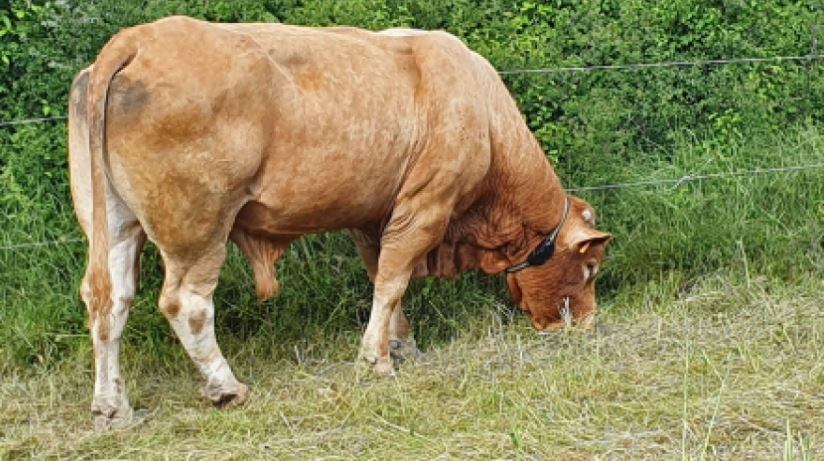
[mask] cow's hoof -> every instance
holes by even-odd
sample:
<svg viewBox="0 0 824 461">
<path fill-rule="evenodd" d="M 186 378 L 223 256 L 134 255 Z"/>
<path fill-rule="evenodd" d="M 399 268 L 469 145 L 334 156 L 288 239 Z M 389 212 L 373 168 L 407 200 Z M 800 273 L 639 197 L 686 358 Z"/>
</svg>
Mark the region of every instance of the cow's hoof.
<svg viewBox="0 0 824 461">
<path fill-rule="evenodd" d="M 368 367 L 372 373 L 382 377 L 390 377 L 395 376 L 395 370 L 390 357 L 378 357 L 374 355 L 361 354 L 360 358 L 362 359 L 357 362 L 363 367 Z"/>
<path fill-rule="evenodd" d="M 201 394 L 212 402 L 215 407 L 222 409 L 226 409 L 242 405 L 248 398 L 250 390 L 248 386 L 242 383 L 238 383 L 236 388 L 229 392 L 211 389 L 208 385 L 201 389 Z"/>
<path fill-rule="evenodd" d="M 93 411 L 94 425 L 95 432 L 104 432 L 114 430 L 121 430 L 128 429 L 143 423 L 148 419 L 150 414 L 148 410 L 142 409 L 136 411 L 130 408 L 120 409 L 116 412 L 107 414 L 97 411 Z"/>
<path fill-rule="evenodd" d="M 405 340 L 399 339 L 393 339 L 389 341 L 390 351 L 390 355 L 392 359 L 397 361 L 402 362 L 408 359 L 420 359 L 423 355 L 417 347 L 414 338 L 409 338 Z"/>
</svg>

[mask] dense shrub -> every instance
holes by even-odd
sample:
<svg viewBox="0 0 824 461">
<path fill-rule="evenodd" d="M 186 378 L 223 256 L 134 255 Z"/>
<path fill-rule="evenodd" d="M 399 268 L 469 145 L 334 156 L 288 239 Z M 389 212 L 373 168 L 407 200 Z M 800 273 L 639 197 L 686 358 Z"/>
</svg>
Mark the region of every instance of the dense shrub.
<svg viewBox="0 0 824 461">
<path fill-rule="evenodd" d="M 819 1 L 653 0 L 514 1 L 498 0 L 356 0 L 343 2 L 319 0 L 132 0 L 39 2 L 0 0 L 0 121 L 63 115 L 72 75 L 91 62 L 106 40 L 120 28 L 173 14 L 184 14 L 215 21 L 274 21 L 310 25 L 348 24 L 374 29 L 398 26 L 448 30 L 503 70 L 512 69 L 808 54 L 814 49 L 815 25 L 822 21 Z M 759 167 L 822 163 L 824 81 L 819 64 L 813 61 L 504 76 L 528 123 L 568 186 L 673 178 L 688 174 L 741 171 Z M 791 280 L 802 273 L 824 274 L 824 178 L 819 170 L 781 175 L 745 176 L 686 184 L 581 193 L 598 208 L 602 225 L 617 236 L 601 286 L 604 295 L 673 274 L 686 289 L 700 274 L 725 269 Z M 306 336 L 307 324 L 316 324 L 315 335 L 342 326 L 353 332 L 367 311 L 370 287 L 350 242 L 342 235 L 307 238 L 294 246 L 281 265 L 284 292 L 273 304 L 255 305 L 247 269 L 237 254 L 230 258 L 218 295 L 219 327 L 237 339 L 276 333 L 280 339 Z M 84 259 L 84 247 L 78 243 L 0 251 L 0 347 L 6 363 L 45 362 L 86 344 L 82 306 L 75 294 Z M 61 121 L 0 127 L 0 245 L 78 236 L 67 189 L 65 123 Z M 419 282 L 409 296 L 414 318 L 428 325 L 420 333 L 443 339 L 458 329 L 456 317 L 475 308 L 487 308 L 498 293 L 496 282 L 470 275 L 457 283 Z M 152 311 L 159 281 L 156 255 L 144 266 L 146 289 L 130 324 L 130 340 L 158 346 L 169 338 L 162 319 Z"/>
</svg>

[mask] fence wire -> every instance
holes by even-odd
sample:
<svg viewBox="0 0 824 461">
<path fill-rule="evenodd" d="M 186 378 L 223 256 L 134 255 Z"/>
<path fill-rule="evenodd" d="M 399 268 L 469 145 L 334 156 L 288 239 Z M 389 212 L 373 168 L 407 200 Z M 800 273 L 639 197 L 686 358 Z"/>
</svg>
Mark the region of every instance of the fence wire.
<svg viewBox="0 0 824 461">
<path fill-rule="evenodd" d="M 38 123 L 42 123 L 50 121 L 61 120 L 67 119 L 67 115 L 58 115 L 60 116 L 45 117 L 24 119 L 0 122 L 0 127 L 4 127 Z"/>
<path fill-rule="evenodd" d="M 701 180 L 711 180 L 747 176 L 755 176 L 769 174 L 803 172 L 824 169 L 824 163 L 815 164 L 757 169 L 722 173 L 700 174 L 688 174 L 677 178 L 598 185 L 564 189 L 567 192 L 602 191 L 666 185 L 673 185 L 672 191 L 684 184 Z M 69 238 L 65 236 L 59 239 L 48 241 L 24 242 L 0 246 L 0 251 L 13 251 L 53 245 L 73 244 L 86 241 L 82 238 Z"/>
<path fill-rule="evenodd" d="M 824 60 L 824 55 L 812 53 L 805 55 L 790 56 L 756 57 L 700 60 L 621 64 L 580 66 L 535 68 L 514 69 L 498 71 L 498 75 L 532 75 L 602 71 L 638 70 L 662 68 L 679 68 L 715 66 L 737 64 L 749 64 L 795 62 L 810 62 Z M 57 115 L 49 117 L 42 117 L 5 121 L 0 121 L 0 127 L 5 127 L 46 122 L 66 119 L 67 115 Z"/>
<path fill-rule="evenodd" d="M 675 61 L 648 63 L 582 66 L 521 69 L 514 69 L 497 72 L 501 75 L 569 73 L 598 71 L 603 70 L 607 71 L 618 70 L 639 70 L 661 68 L 676 68 L 713 66 L 735 64 L 747 64 L 793 62 L 803 61 L 808 62 L 824 60 L 824 55 L 810 54 L 797 56 L 781 56 L 757 58 L 741 58 L 683 61 Z"/>
<path fill-rule="evenodd" d="M 621 183 L 587 186 L 565 189 L 568 192 L 597 191 L 623 189 L 648 186 L 667 185 L 672 184 L 674 189 L 686 183 L 702 180 L 723 179 L 732 177 L 751 176 L 778 173 L 786 173 L 815 170 L 824 168 L 824 163 L 807 165 L 784 167 L 776 167 L 724 173 L 702 174 L 688 174 L 677 178 Z"/>
<path fill-rule="evenodd" d="M 62 239 L 47 241 L 27 242 L 11 244 L 3 246 L 0 246 L 0 251 L 8 251 L 22 249 L 26 249 L 46 246 L 79 243 L 85 240 L 81 238 L 60 238 Z"/>
</svg>

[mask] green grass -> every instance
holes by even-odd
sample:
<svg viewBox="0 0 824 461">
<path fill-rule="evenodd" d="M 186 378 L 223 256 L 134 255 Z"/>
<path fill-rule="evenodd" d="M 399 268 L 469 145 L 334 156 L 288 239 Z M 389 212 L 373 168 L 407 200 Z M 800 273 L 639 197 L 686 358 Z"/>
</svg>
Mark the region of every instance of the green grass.
<svg viewBox="0 0 824 461">
<path fill-rule="evenodd" d="M 225 348 L 238 375 L 254 385 L 252 397 L 244 407 L 226 411 L 215 410 L 198 396 L 199 376 L 179 351 L 170 360 L 133 346 L 124 350 L 127 385 L 134 404 L 152 411 L 151 420 L 128 430 L 103 434 L 92 432 L 89 410 L 93 374 L 89 358 L 67 360 L 52 368 L 21 370 L 7 374 L 0 387 L 0 458 L 28 457 L 113 458 L 300 459 L 313 458 L 348 459 L 615 459 L 821 459 L 824 449 L 824 282 L 810 277 L 792 285 L 772 283 L 737 273 L 704 278 L 691 291 L 678 293 L 677 284 L 664 282 L 644 290 L 630 290 L 618 301 L 606 304 L 595 331 L 561 331 L 539 338 L 521 316 L 486 308 L 451 341 L 427 348 L 425 360 L 404 364 L 395 380 L 360 374 L 352 364 L 357 340 L 350 336 L 329 337 L 317 344 L 291 343 L 291 354 L 274 359 L 255 342 Z"/>
<path fill-rule="evenodd" d="M 93 379 L 85 310 L 76 292 L 86 259 L 84 242 L 0 251 L 0 457 L 179 458 L 310 458 L 314 457 L 515 459 L 640 458 L 815 459 L 824 457 L 824 369 L 821 365 L 824 306 L 824 168 L 791 173 L 750 176 L 580 194 L 597 208 L 599 226 L 615 235 L 598 285 L 602 311 L 598 330 L 588 333 L 569 331 L 538 338 L 521 315 L 510 308 L 500 279 L 472 273 L 453 281 L 415 280 L 404 299 L 427 361 L 404 365 L 396 381 L 357 375 L 352 363 L 370 307 L 371 286 L 351 241 L 344 233 L 308 236 L 292 245 L 279 264 L 280 296 L 263 304 L 256 302 L 250 269 L 233 247 L 216 292 L 216 325 L 220 344 L 239 376 L 254 385 L 253 397 L 244 409 L 219 412 L 197 397 L 198 376 L 156 306 L 161 280 L 160 258 L 150 245 L 144 257 L 140 289 L 123 338 L 125 371 L 133 403 L 154 411 L 152 420 L 127 432 L 92 433 L 89 410 Z M 614 144 L 609 126 L 591 125 L 603 139 L 572 133 L 585 143 L 558 156 L 556 168 L 568 187 L 677 178 L 687 174 L 730 173 L 769 167 L 824 164 L 824 132 L 812 116 L 790 126 L 768 129 L 727 120 L 708 132 L 667 125 L 667 145 Z M 0 133 L 0 245 L 78 237 L 66 181 L 64 124 L 25 125 Z M 610 115 L 611 109 L 598 103 L 581 113 L 583 118 Z M 584 154 L 589 143 L 605 150 L 599 155 Z"/>
<path fill-rule="evenodd" d="M 251 273 L 239 253 L 232 249 L 216 295 L 218 339 L 238 376 L 254 385 L 253 397 L 244 408 L 222 412 L 198 398 L 199 378 L 156 307 L 161 267 L 153 247 L 145 255 L 141 288 L 124 335 L 124 367 L 132 403 L 153 411 L 153 419 L 128 431 L 94 434 L 89 411 L 93 379 L 85 310 L 75 293 L 85 259 L 83 243 L 0 252 L 0 458 L 34 457 L 105 458 L 350 458 L 665 459 L 817 459 L 824 456 L 824 296 L 824 223 L 824 183 L 821 170 L 794 174 L 736 178 L 686 185 L 676 189 L 629 190 L 587 195 L 600 211 L 600 224 L 616 235 L 599 287 L 602 311 L 596 332 L 567 331 L 538 338 L 522 316 L 507 306 L 500 279 L 468 274 L 455 281 L 416 280 L 404 300 L 428 360 L 404 365 L 393 381 L 358 375 L 352 363 L 369 309 L 371 285 L 348 237 L 341 233 L 306 237 L 292 246 L 279 266 L 283 292 L 271 302 L 256 303 Z M 743 169 L 763 165 L 816 163 L 822 161 L 824 134 L 810 126 L 770 140 L 756 139 L 734 153 Z M 50 238 L 72 228 L 71 217 L 57 199 L 43 205 L 43 213 L 5 217 L 1 241 Z M 689 152 L 696 145 L 684 144 L 679 166 L 633 171 L 624 180 L 676 176 L 679 171 L 734 171 L 733 165 L 701 169 Z M 704 152 L 720 159 L 722 151 Z"/>
<path fill-rule="evenodd" d="M 676 188 L 668 186 L 585 193 L 598 212 L 599 226 L 615 235 L 599 285 L 600 299 L 620 299 L 628 289 L 668 280 L 687 291 L 700 275 L 731 266 L 746 266 L 751 273 L 793 284 L 799 277 L 824 276 L 824 167 L 793 173 L 735 177 L 689 183 Z M 262 305 L 256 302 L 251 274 L 244 260 L 234 248 L 224 269 L 216 296 L 218 330 L 226 344 L 256 342 L 274 358 L 280 357 L 299 342 L 315 343 L 335 332 L 354 337 L 369 314 L 371 287 L 353 245 L 345 233 L 308 236 L 292 245 L 279 264 L 280 296 Z M 35 365 L 48 366 L 86 353 L 85 309 L 76 294 L 85 261 L 85 244 L 77 243 L 0 252 L 0 371 Z M 735 172 L 773 165 L 824 165 L 824 133 L 818 127 L 803 125 L 782 133 L 719 145 L 712 141 L 684 139 L 672 153 L 674 163 L 628 165 L 609 182 L 681 177 L 685 173 Z M 503 303 L 506 297 L 500 280 L 469 273 L 456 281 L 423 280 L 415 282 L 404 300 L 417 315 L 416 334 L 424 344 L 440 344 L 460 333 L 465 322 L 485 313 L 490 305 Z M 54 190 L 48 177 L 24 177 L 25 192 L 10 189 L 0 220 L 0 243 L 48 240 L 65 235 L 77 237 L 67 190 Z M 164 318 L 157 314 L 156 305 L 161 279 L 160 261 L 151 247 L 144 258 L 141 287 L 134 312 L 128 322 L 128 347 L 138 346 L 157 355 L 168 355 L 176 346 Z M 13 155 L 0 180 L 25 171 L 33 159 Z M 16 211 L 10 203 L 38 203 L 34 211 Z M 597 175 L 588 184 L 598 183 Z"/>
<path fill-rule="evenodd" d="M 73 243 L 0 252 L 0 457 L 177 458 L 190 455 L 205 458 L 422 458 L 511 459 L 640 458 L 817 459 L 824 455 L 824 370 L 821 366 L 824 322 L 824 170 L 734 178 L 667 187 L 586 193 L 599 212 L 599 225 L 615 235 L 599 285 L 602 314 L 596 332 L 562 332 L 539 339 L 522 316 L 509 307 L 500 279 L 469 273 L 455 281 L 416 280 L 404 299 L 418 340 L 428 355 L 426 362 L 405 364 L 395 381 L 357 374 L 352 364 L 369 310 L 371 287 L 350 239 L 342 233 L 305 237 L 290 247 L 278 267 L 283 292 L 271 302 L 257 303 L 249 267 L 233 248 L 216 292 L 216 324 L 219 342 L 239 377 L 254 385 L 254 395 L 245 408 L 226 412 L 216 411 L 198 397 L 199 377 L 156 307 L 161 278 L 158 254 L 150 246 L 144 258 L 141 287 L 124 335 L 124 369 L 133 403 L 153 411 L 153 419 L 128 431 L 93 434 L 89 409 L 93 382 L 90 343 L 77 288 L 85 260 L 85 244 Z M 672 163 L 630 165 L 614 181 L 679 177 L 683 172 L 706 173 L 824 162 L 824 131 L 806 124 L 781 133 L 723 144 L 685 138 L 671 154 Z M 0 176 L 2 184 L 23 184 L 3 191 L 0 240 L 3 244 L 77 235 L 62 177 L 24 175 L 35 160 L 14 153 Z"/>
</svg>

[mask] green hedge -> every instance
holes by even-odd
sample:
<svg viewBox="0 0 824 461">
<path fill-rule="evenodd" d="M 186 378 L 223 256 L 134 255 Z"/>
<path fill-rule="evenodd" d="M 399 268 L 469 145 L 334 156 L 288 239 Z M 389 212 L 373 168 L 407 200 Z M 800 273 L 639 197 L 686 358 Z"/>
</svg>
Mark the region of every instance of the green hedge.
<svg viewBox="0 0 824 461">
<path fill-rule="evenodd" d="M 820 2 L 644 0 L 611 1 L 397 0 L 322 1 L 318 0 L 82 1 L 37 2 L 0 0 L 0 121 L 65 114 L 68 89 L 74 73 L 91 62 L 106 40 L 120 28 L 177 13 L 217 21 L 262 21 L 312 25 L 348 24 L 374 29 L 398 26 L 448 30 L 503 70 L 511 69 L 810 54 L 814 47 L 814 26 L 822 21 Z M 504 76 L 531 127 L 569 187 L 618 182 L 675 178 L 691 173 L 731 172 L 774 166 L 824 163 L 822 120 L 824 81 L 818 62 L 794 62 Z M 604 299 L 662 277 L 675 278 L 685 291 L 701 275 L 722 270 L 786 279 L 824 272 L 824 176 L 819 169 L 801 173 L 738 177 L 687 184 L 582 193 L 598 208 L 601 225 L 616 235 L 600 288 Z M 366 314 L 370 287 L 350 242 L 342 235 L 308 238 L 292 248 L 281 265 L 284 292 L 273 304 L 255 305 L 248 270 L 236 254 L 231 257 L 218 296 L 218 327 L 236 339 L 275 333 L 286 340 L 306 335 L 306 323 L 318 324 L 317 335 L 342 326 L 353 333 Z M 10 363 L 49 362 L 85 344 L 84 311 L 75 293 L 85 256 L 82 243 L 0 251 L 0 347 Z M 65 121 L 0 127 L 0 245 L 78 236 L 67 187 Z M 408 298 L 423 336 L 443 339 L 461 328 L 458 318 L 502 298 L 498 282 L 473 275 L 452 283 L 418 282 Z M 159 279 L 155 254 L 145 267 L 145 289 L 130 327 L 132 341 L 159 345 L 170 337 L 162 319 L 152 311 Z"/>
</svg>

